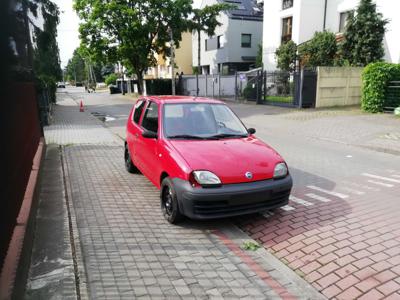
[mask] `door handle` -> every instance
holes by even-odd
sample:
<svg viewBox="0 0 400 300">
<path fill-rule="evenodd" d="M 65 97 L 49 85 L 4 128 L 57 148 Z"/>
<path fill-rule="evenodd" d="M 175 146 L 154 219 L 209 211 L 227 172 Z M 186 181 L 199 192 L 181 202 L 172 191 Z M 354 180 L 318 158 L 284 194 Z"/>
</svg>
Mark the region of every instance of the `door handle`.
<svg viewBox="0 0 400 300">
<path fill-rule="evenodd" d="M 140 135 L 137 133 L 135 133 L 135 137 L 138 137 Z"/>
</svg>

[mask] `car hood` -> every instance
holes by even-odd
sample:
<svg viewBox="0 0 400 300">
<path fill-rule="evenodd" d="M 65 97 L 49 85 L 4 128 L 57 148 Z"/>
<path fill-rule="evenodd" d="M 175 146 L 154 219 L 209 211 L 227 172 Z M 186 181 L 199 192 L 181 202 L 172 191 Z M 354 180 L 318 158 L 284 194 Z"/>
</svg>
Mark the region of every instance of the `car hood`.
<svg viewBox="0 0 400 300">
<path fill-rule="evenodd" d="M 207 170 L 212 172 L 220 178 L 223 184 L 248 182 L 268 179 L 272 178 L 275 165 L 284 160 L 276 151 L 266 144 L 254 137 L 247 137 L 249 138 L 210 140 L 191 141 L 185 140 L 170 140 L 171 144 L 188 164 L 192 170 Z M 246 172 L 251 172 L 253 176 L 250 179 L 245 176 Z"/>
</svg>

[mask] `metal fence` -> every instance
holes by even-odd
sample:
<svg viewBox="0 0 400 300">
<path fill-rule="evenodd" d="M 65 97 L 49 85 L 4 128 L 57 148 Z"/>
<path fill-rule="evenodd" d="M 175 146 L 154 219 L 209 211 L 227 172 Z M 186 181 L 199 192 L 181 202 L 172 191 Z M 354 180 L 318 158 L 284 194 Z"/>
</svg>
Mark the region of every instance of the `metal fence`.
<svg viewBox="0 0 400 300">
<path fill-rule="evenodd" d="M 260 68 L 245 72 L 238 72 L 233 75 L 198 75 L 198 95 L 205 97 L 223 98 L 233 100 L 241 100 L 256 101 L 260 104 L 265 104 L 298 107 L 315 107 L 317 71 L 313 70 L 304 70 L 296 72 L 279 71 L 267 72 Z M 183 95 L 196 95 L 197 84 L 195 75 L 184 75 L 180 82 L 181 85 L 180 90 Z"/>
<path fill-rule="evenodd" d="M 395 108 L 400 107 L 400 81 L 390 81 L 385 94 L 385 99 L 384 110 L 386 111 L 393 111 Z"/>
</svg>

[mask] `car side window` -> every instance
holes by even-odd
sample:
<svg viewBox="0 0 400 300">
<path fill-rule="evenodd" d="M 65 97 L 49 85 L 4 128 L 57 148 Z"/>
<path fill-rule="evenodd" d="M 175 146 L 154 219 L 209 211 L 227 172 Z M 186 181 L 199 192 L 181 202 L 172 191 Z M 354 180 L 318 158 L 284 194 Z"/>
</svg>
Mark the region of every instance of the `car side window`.
<svg viewBox="0 0 400 300">
<path fill-rule="evenodd" d="M 156 103 L 152 102 L 150 102 L 145 111 L 145 114 L 142 123 L 142 127 L 147 130 L 154 132 L 158 132 L 158 107 Z"/>
<path fill-rule="evenodd" d="M 133 116 L 133 121 L 137 124 L 139 124 L 140 117 L 142 113 L 144 107 L 145 101 L 141 100 L 135 104 L 135 108 Z"/>
</svg>

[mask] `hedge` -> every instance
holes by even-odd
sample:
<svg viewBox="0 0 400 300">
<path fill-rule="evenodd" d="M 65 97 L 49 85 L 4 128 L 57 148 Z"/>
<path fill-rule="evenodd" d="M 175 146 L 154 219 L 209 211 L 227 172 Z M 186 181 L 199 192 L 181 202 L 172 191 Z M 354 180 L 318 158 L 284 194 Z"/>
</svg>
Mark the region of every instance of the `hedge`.
<svg viewBox="0 0 400 300">
<path fill-rule="evenodd" d="M 364 69 L 362 75 L 362 109 L 366 111 L 375 113 L 378 112 L 382 112 L 386 104 L 386 93 L 387 87 L 390 81 L 400 81 L 400 64 L 394 64 L 382 62 L 368 64 Z"/>
<path fill-rule="evenodd" d="M 145 80 L 146 86 L 146 90 L 148 95 L 171 95 L 172 93 L 172 88 L 171 79 L 147 79 Z"/>
</svg>

